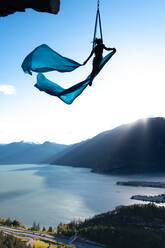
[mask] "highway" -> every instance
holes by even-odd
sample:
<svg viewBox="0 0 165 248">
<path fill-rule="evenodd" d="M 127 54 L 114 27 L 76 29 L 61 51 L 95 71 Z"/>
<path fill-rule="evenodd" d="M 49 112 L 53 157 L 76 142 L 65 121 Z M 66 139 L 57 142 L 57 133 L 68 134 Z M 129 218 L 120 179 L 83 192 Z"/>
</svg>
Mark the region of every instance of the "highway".
<svg viewBox="0 0 165 248">
<path fill-rule="evenodd" d="M 27 244 L 31 244 L 34 242 L 35 238 L 37 238 L 44 241 L 55 242 L 61 242 L 65 244 L 72 246 L 70 247 L 83 248 L 103 248 L 104 246 L 93 242 L 82 239 L 78 237 L 73 237 L 69 239 L 64 238 L 57 236 L 53 236 L 45 234 L 34 232 L 26 230 L 22 230 L 14 228 L 10 228 L 5 226 L 0 226 L 0 231 L 1 229 L 4 233 L 12 235 L 16 237 L 23 238 L 27 239 L 28 240 Z"/>
</svg>

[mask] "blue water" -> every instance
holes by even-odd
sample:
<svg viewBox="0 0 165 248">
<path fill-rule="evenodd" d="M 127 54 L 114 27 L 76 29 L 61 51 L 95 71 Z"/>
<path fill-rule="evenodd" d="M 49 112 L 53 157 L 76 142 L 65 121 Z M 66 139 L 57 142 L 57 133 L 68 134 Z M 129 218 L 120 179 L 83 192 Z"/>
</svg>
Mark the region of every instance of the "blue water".
<svg viewBox="0 0 165 248">
<path fill-rule="evenodd" d="M 67 222 L 74 219 L 90 217 L 98 213 L 105 212 L 113 209 L 119 205 L 127 205 L 135 203 L 139 201 L 129 199 L 134 194 L 148 194 L 152 195 L 165 193 L 165 189 L 148 188 L 138 187 L 120 186 L 116 185 L 116 181 L 127 180 L 134 180 L 165 181 L 165 174 L 138 176 L 117 176 L 96 174 L 90 172 L 90 169 L 68 167 L 66 166 L 60 166 L 48 165 L 0 165 L 0 217 L 9 218 L 7 217 L 20 219 L 25 224 L 29 226 L 35 221 L 41 225 L 49 226 L 50 225 L 55 226 L 62 222 Z"/>
</svg>

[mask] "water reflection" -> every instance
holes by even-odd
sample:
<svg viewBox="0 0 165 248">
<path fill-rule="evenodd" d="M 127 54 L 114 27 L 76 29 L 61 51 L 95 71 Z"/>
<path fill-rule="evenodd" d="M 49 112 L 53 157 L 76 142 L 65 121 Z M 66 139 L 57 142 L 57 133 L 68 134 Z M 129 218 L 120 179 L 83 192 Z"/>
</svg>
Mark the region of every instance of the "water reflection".
<svg viewBox="0 0 165 248">
<path fill-rule="evenodd" d="M 16 191 L 4 192 L 0 193 L 0 202 L 1 202 L 17 198 L 18 197 L 25 195 L 30 193 L 32 191 L 26 190 L 18 190 Z"/>
<path fill-rule="evenodd" d="M 158 189 L 138 187 L 118 186 L 116 185 L 116 181 L 127 180 L 140 180 L 161 181 L 165 180 L 165 175 L 158 175 L 119 176 L 103 175 L 91 173 L 89 169 L 76 168 L 64 166 L 44 165 L 0 165 L 0 215 L 4 217 L 11 217 L 21 219 L 26 225 L 31 225 L 33 221 L 39 222 L 42 225 L 56 225 L 62 222 L 67 222 L 75 218 L 86 218 L 95 214 L 111 210 L 117 206 L 138 203 L 138 201 L 132 200 L 129 198 L 134 194 L 159 194 L 164 193 L 165 189 Z"/>
</svg>

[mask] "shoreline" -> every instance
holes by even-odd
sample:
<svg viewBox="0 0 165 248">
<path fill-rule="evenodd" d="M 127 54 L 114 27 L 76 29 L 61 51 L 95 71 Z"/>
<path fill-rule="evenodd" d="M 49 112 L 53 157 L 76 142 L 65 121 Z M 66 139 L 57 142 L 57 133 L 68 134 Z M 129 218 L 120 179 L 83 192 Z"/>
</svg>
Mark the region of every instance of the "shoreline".
<svg viewBox="0 0 165 248">
<path fill-rule="evenodd" d="M 165 194 L 163 194 L 159 195 L 149 196 L 145 195 L 147 196 L 143 195 L 134 195 L 129 199 L 138 200 L 151 202 L 160 203 L 165 203 Z"/>
</svg>

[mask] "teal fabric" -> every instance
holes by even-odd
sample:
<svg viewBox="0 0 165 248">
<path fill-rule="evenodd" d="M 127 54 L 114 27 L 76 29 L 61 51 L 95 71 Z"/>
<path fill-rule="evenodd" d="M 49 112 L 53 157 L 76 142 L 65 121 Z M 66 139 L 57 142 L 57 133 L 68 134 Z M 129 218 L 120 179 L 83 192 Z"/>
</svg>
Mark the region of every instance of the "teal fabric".
<svg viewBox="0 0 165 248">
<path fill-rule="evenodd" d="M 62 88 L 62 87 L 55 83 L 49 80 L 41 73 L 39 73 L 37 77 L 37 82 L 34 86 L 40 90 L 41 91 L 43 91 L 51 95 L 59 97 L 62 101 L 68 104 L 71 104 L 84 90 L 88 85 L 90 81 L 90 75 L 83 81 L 67 89 Z M 99 69 L 96 75 L 95 76 L 100 72 L 103 67 L 109 60 L 114 54 L 116 51 L 114 50 L 105 56 L 102 60 L 100 64 Z"/>
<path fill-rule="evenodd" d="M 57 96 L 58 97 L 64 102 L 68 104 L 71 104 L 83 91 L 87 86 L 89 82 L 89 80 L 84 80 L 84 81 L 73 86 L 67 89 L 62 88 L 61 86 L 49 80 L 41 73 L 40 72 L 37 76 L 37 82 L 34 86 L 40 90 L 41 91 L 43 91 L 53 96 Z"/>
<path fill-rule="evenodd" d="M 22 68 L 24 72 L 29 74 L 32 75 L 32 71 L 37 72 L 43 72 L 41 73 L 53 71 L 55 70 L 61 72 L 70 72 L 82 65 L 77 62 L 68 58 L 66 58 L 62 56 L 53 50 L 48 46 L 45 44 L 43 44 L 34 49 L 24 60 L 22 64 Z"/>
<path fill-rule="evenodd" d="M 70 72 L 81 66 L 81 64 L 75 61 L 68 58 L 62 56 L 53 50 L 48 46 L 44 44 L 38 47 L 31 52 L 24 60 L 22 64 L 22 68 L 24 72 L 29 74 L 32 75 L 32 71 L 37 72 L 39 72 L 37 76 L 37 82 L 34 86 L 40 90 L 45 92 L 53 96 L 57 96 L 58 97 L 64 102 L 68 104 L 71 104 L 84 90 L 88 85 L 90 81 L 90 75 L 83 81 L 67 89 L 62 88 L 61 86 L 47 79 L 42 73 L 47 72 L 53 71 L 66 72 Z M 116 51 L 115 49 L 112 51 L 103 58 L 99 66 L 99 68 L 95 76 L 98 74 L 103 67 L 115 53 Z"/>
</svg>

